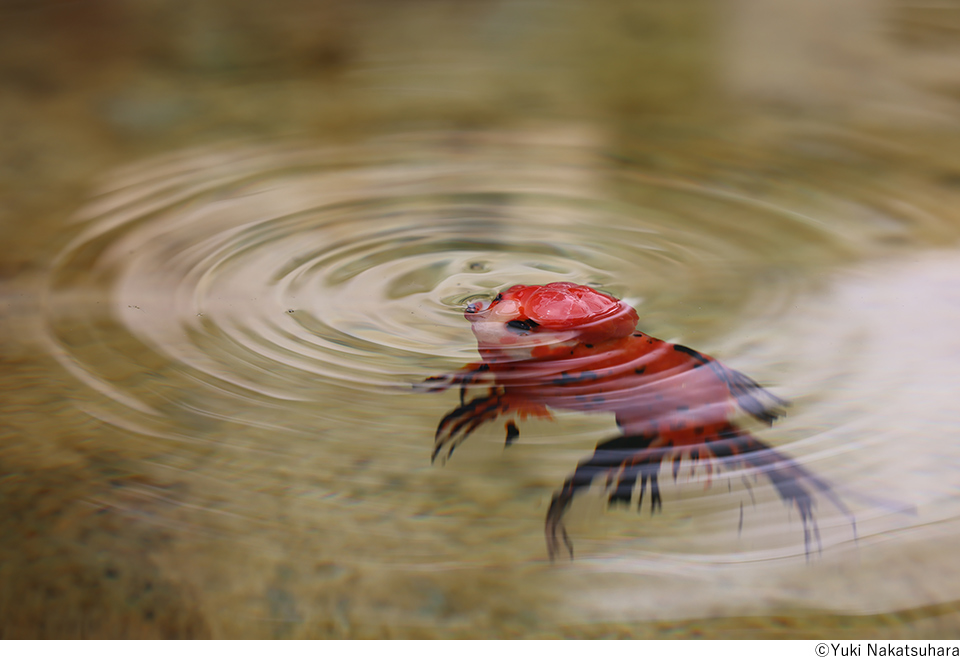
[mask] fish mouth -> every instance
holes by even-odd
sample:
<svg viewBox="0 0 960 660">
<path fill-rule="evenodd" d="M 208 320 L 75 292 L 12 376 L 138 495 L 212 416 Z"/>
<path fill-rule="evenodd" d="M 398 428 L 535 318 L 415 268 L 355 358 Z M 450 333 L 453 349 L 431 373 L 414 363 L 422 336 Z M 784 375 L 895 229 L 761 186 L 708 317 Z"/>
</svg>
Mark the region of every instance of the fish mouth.
<svg viewBox="0 0 960 660">
<path fill-rule="evenodd" d="M 475 301 L 470 303 L 465 307 L 464 314 L 465 318 L 470 321 L 478 320 L 478 316 L 485 311 L 485 305 L 484 301 Z"/>
</svg>

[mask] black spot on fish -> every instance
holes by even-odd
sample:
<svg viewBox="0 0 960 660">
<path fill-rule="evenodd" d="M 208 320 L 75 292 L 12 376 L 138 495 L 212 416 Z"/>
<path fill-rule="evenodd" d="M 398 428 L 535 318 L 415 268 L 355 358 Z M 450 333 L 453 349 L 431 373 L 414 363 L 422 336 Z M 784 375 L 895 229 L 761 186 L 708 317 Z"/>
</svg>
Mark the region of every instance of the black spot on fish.
<svg viewBox="0 0 960 660">
<path fill-rule="evenodd" d="M 506 323 L 506 326 L 511 329 L 525 332 L 529 332 L 540 325 L 531 319 L 523 320 L 514 319 Z"/>
<path fill-rule="evenodd" d="M 513 444 L 516 439 L 520 434 L 519 430 L 514 421 L 509 421 L 506 425 L 506 433 L 505 446 L 509 447 Z"/>
<path fill-rule="evenodd" d="M 596 373 L 592 371 L 585 371 L 578 375 L 572 376 L 566 371 L 561 373 L 561 377 L 551 381 L 551 384 L 558 385 L 565 385 L 577 383 L 585 381 L 593 381 L 599 379 Z"/>
<path fill-rule="evenodd" d="M 702 364 L 706 364 L 709 360 L 699 352 L 693 349 L 680 345 L 674 345 L 674 350 L 689 355 Z"/>
</svg>

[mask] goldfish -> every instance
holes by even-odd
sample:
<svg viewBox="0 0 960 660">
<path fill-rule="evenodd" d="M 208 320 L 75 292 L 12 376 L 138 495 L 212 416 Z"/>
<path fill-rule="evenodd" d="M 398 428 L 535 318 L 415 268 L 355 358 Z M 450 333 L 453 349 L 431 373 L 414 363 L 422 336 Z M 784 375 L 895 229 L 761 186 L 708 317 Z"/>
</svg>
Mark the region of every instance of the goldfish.
<svg viewBox="0 0 960 660">
<path fill-rule="evenodd" d="M 783 501 L 797 510 L 802 522 L 807 557 L 814 539 L 820 548 L 820 536 L 814 515 L 815 494 L 820 493 L 849 518 L 853 516 L 827 482 L 743 428 L 740 417 L 750 417 L 769 426 L 784 415 L 788 402 L 768 391 L 752 379 L 691 348 L 658 339 L 636 329 L 640 316 L 632 306 L 590 287 L 569 282 L 556 282 L 545 285 L 514 285 L 498 294 L 488 305 L 478 301 L 467 306 L 464 315 L 475 335 L 481 360 L 451 374 L 429 378 L 425 383 L 432 392 L 460 386 L 460 405 L 439 420 L 431 459 L 447 458 L 480 426 L 505 417 L 506 446 L 512 445 L 521 436 L 517 422 L 530 417 L 552 419 L 551 410 L 612 413 L 621 434 L 598 443 L 592 455 L 581 461 L 552 497 L 543 527 L 549 560 L 554 561 L 559 553 L 561 540 L 571 560 L 574 548 L 563 520 L 575 497 L 599 479 L 605 479 L 609 505 L 630 505 L 638 482 L 640 507 L 649 484 L 650 513 L 663 509 L 659 475 L 663 464 L 669 464 L 675 481 L 683 459 L 707 469 L 741 467 L 765 475 Z M 467 400 L 467 392 L 482 387 L 483 394 Z"/>
</svg>

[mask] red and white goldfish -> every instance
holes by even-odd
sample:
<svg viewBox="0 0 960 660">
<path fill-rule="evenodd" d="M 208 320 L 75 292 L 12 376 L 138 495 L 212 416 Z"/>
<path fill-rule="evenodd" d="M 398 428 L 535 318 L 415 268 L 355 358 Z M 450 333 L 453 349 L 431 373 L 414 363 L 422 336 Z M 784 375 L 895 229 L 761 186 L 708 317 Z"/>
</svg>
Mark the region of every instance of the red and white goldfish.
<svg viewBox="0 0 960 660">
<path fill-rule="evenodd" d="M 649 481 L 652 512 L 663 506 L 658 478 L 662 463 L 670 461 L 675 479 L 682 459 L 722 467 L 743 466 L 765 474 L 784 501 L 796 507 L 803 523 L 805 547 L 809 553 L 812 536 L 819 543 L 819 533 L 813 513 L 815 491 L 820 493 L 850 518 L 850 513 L 828 484 L 787 456 L 753 436 L 734 422 L 741 411 L 768 425 L 784 414 L 785 402 L 748 377 L 693 349 L 659 340 L 635 329 L 639 318 L 632 306 L 591 288 L 563 281 L 540 286 L 515 285 L 499 294 L 489 305 L 471 304 L 464 313 L 478 341 L 481 362 L 468 365 L 455 374 L 428 379 L 429 389 L 437 391 L 457 384 L 461 387 L 460 405 L 444 417 L 437 426 L 433 459 L 444 452 L 447 458 L 478 426 L 506 415 L 506 445 L 512 444 L 520 434 L 515 421 L 529 416 L 551 418 L 550 409 L 613 412 L 622 435 L 599 443 L 593 455 L 581 462 L 552 498 L 544 526 L 549 558 L 556 558 L 561 538 L 572 559 L 573 549 L 563 519 L 575 495 L 601 476 L 607 480 L 610 504 L 629 504 L 638 480 L 641 503 Z M 482 383 L 490 383 L 484 395 L 466 401 L 466 390 Z"/>
</svg>

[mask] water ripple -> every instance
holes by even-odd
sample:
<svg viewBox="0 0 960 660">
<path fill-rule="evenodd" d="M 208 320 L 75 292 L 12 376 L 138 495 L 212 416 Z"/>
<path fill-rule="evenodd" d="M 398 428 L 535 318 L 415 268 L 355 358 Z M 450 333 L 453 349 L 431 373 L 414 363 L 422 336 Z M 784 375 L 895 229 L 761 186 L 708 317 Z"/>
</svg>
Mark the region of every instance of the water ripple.
<svg viewBox="0 0 960 660">
<path fill-rule="evenodd" d="M 810 329 L 805 321 L 827 273 L 860 250 L 849 229 L 727 187 L 655 174 L 608 152 L 601 139 L 587 134 L 545 139 L 535 134 L 458 133 L 400 136 L 347 147 L 308 147 L 300 144 L 230 145 L 176 154 L 118 173 L 77 219 L 74 236 L 53 266 L 44 303 L 51 352 L 92 392 L 78 405 L 138 438 L 151 464 L 171 471 L 198 470 L 217 482 L 194 492 L 192 506 L 236 516 L 271 534 L 284 525 L 261 514 L 278 498 L 297 508 L 300 523 L 340 530 L 344 545 L 336 561 L 379 562 L 385 557 L 421 566 L 498 561 L 507 549 L 469 521 L 495 519 L 511 536 L 512 557 L 542 557 L 538 506 L 587 449 L 613 430 L 611 420 L 560 414 L 559 423 L 532 422 L 521 446 L 502 452 L 502 434 L 478 434 L 469 451 L 443 469 L 429 467 L 430 435 L 450 400 L 414 394 L 411 385 L 476 359 L 476 344 L 463 317 L 464 306 L 517 283 L 536 284 L 565 280 L 600 288 L 638 308 L 643 331 L 703 348 L 796 400 L 789 421 L 775 431 L 779 448 L 846 489 L 870 539 L 904 527 L 879 498 L 884 478 L 850 480 L 849 430 L 866 419 L 863 412 L 843 409 L 843 388 L 865 390 L 852 365 L 864 360 L 861 325 L 840 322 Z M 670 573 L 704 572 L 777 560 L 805 561 L 801 532 L 766 486 L 752 489 L 736 472 L 712 482 L 701 472 L 679 481 L 662 517 L 644 521 L 640 539 L 635 514 L 606 516 L 604 526 L 574 531 L 602 559 L 604 543 L 631 550 L 619 561 L 584 562 L 582 570 Z M 820 507 L 825 549 L 853 543 L 847 519 Z M 881 437 L 858 440 L 881 458 L 876 474 L 890 476 L 891 460 Z M 447 540 L 467 533 L 486 538 L 465 555 L 449 548 Z M 390 547 L 358 550 L 359 538 L 373 534 Z M 231 524 L 211 513 L 206 528 L 228 530 Z M 903 487 L 889 493 L 891 502 L 912 502 Z M 842 344 L 852 347 L 842 358 L 822 349 Z M 946 506 L 935 518 L 949 520 L 954 509 Z M 842 422 L 818 422 L 822 410 Z M 804 348 L 819 337 L 829 343 Z"/>
<path fill-rule="evenodd" d="M 353 150 L 264 147 L 244 147 L 183 155 L 121 176 L 83 215 L 84 229 L 61 256 L 53 273 L 49 304 L 59 345 L 76 343 L 69 302 L 85 295 L 101 295 L 121 324 L 139 340 L 203 378 L 223 379 L 263 396 L 289 399 L 305 382 L 320 379 L 349 387 L 388 387 L 406 384 L 439 358 L 467 359 L 473 352 L 460 315 L 465 304 L 511 284 L 571 280 L 599 286 L 669 314 L 662 292 L 687 300 L 694 291 L 724 298 L 714 304 L 737 305 L 756 288 L 751 260 L 771 250 L 787 251 L 799 235 L 823 244 L 827 232 L 784 211 L 689 183 L 653 180 L 609 165 L 590 149 L 524 143 L 523 139 L 434 136 L 412 146 L 409 140 L 386 141 Z M 98 367 L 73 354 L 85 369 L 95 373 Z M 783 271 L 797 265 L 782 261 Z"/>
</svg>

